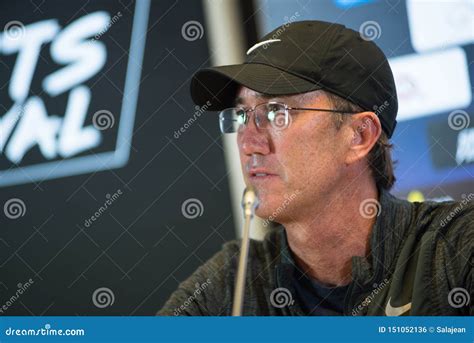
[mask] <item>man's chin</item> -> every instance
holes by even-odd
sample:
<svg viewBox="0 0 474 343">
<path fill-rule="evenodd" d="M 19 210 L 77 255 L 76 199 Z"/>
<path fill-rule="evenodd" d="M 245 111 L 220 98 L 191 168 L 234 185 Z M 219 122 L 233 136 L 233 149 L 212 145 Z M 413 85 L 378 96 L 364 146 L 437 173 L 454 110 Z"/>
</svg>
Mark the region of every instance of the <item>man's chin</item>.
<svg viewBox="0 0 474 343">
<path fill-rule="evenodd" d="M 276 207 L 274 208 L 267 206 L 263 206 L 260 206 L 256 209 L 255 214 L 263 220 L 266 221 L 266 220 L 271 221 L 275 221 L 278 214 L 275 209 L 276 209 Z"/>
<path fill-rule="evenodd" d="M 283 210 L 282 205 L 285 199 L 279 196 L 279 192 L 268 192 L 267 190 L 261 188 L 255 188 L 258 196 L 259 204 L 255 212 L 256 215 L 264 220 L 269 220 L 274 221 L 275 217 Z"/>
</svg>

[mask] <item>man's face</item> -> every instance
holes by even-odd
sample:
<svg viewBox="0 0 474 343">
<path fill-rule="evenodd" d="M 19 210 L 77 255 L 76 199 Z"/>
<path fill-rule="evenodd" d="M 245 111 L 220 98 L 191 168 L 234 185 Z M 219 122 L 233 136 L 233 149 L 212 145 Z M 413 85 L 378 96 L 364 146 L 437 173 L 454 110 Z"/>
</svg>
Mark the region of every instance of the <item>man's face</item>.
<svg viewBox="0 0 474 343">
<path fill-rule="evenodd" d="M 246 126 L 240 129 L 237 135 L 237 139 L 243 173 L 246 184 L 254 186 L 260 199 L 260 204 L 256 212 L 259 217 L 280 222 L 290 220 L 294 217 L 307 214 L 308 209 L 315 208 L 316 203 L 324 204 L 325 195 L 334 189 L 344 173 L 345 166 L 344 159 L 348 151 L 347 147 L 350 140 L 348 130 L 338 130 L 334 122 L 333 114 L 327 112 L 307 111 L 290 111 L 290 126 L 282 130 L 263 130 L 256 127 L 253 112 L 249 112 L 250 118 Z M 237 106 L 247 109 L 271 101 L 284 103 L 290 107 L 298 107 L 328 109 L 332 107 L 326 95 L 320 91 L 296 95 L 270 98 L 245 87 L 241 87 L 237 94 Z"/>
</svg>

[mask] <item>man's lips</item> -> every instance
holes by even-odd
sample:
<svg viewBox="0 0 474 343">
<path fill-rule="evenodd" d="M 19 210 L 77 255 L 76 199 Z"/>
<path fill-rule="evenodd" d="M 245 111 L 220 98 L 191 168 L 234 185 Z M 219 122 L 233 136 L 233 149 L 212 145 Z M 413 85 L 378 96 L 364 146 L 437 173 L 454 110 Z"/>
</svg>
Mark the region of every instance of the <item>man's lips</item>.
<svg viewBox="0 0 474 343">
<path fill-rule="evenodd" d="M 266 169 L 258 168 L 250 169 L 248 172 L 248 177 L 252 180 L 260 180 L 272 178 L 277 177 L 278 175 Z"/>
</svg>

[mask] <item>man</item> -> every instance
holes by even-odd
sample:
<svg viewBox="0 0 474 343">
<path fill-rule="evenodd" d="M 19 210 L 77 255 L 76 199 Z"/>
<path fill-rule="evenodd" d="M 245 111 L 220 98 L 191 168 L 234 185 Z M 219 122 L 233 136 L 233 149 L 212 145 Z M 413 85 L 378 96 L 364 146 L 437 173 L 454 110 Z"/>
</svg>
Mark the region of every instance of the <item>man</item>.
<svg viewBox="0 0 474 343">
<path fill-rule="evenodd" d="M 246 315 L 473 315 L 474 213 L 471 200 L 460 203 L 410 203 L 391 196 L 389 191 L 395 180 L 388 141 L 396 127 L 397 97 L 393 76 L 386 57 L 374 43 L 361 38 L 358 33 L 341 25 L 317 21 L 302 21 L 277 28 L 248 50 L 245 64 L 203 69 L 194 75 L 191 86 L 192 97 L 198 105 L 211 101 L 211 110 L 220 110 L 220 128 L 225 133 L 236 132 L 242 168 L 246 183 L 256 189 L 260 202 L 256 212 L 259 217 L 279 223 L 280 227 L 271 230 L 263 242 L 251 241 L 243 311 Z M 181 284 L 158 314 L 163 315 L 230 315 L 240 243 L 236 240 L 225 244 L 224 248 Z"/>
</svg>

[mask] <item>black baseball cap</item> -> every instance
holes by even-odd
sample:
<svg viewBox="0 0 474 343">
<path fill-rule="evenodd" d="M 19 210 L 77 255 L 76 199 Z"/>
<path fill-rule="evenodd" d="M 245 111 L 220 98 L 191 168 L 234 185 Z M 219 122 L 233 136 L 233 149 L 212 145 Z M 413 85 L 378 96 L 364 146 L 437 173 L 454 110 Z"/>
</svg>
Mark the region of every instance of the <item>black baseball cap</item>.
<svg viewBox="0 0 474 343">
<path fill-rule="evenodd" d="M 358 105 L 365 110 L 374 112 L 378 115 L 385 133 L 391 137 L 396 125 L 396 116 L 398 108 L 397 94 L 393 75 L 387 59 L 375 43 L 353 30 L 339 24 L 320 21 L 299 21 L 282 25 L 266 35 L 247 51 L 245 62 L 240 64 L 204 68 L 194 74 L 191 81 L 191 95 L 194 102 L 200 106 L 207 104 L 206 110 L 217 111 L 233 106 L 238 86 L 242 85 L 258 92 L 270 95 L 292 95 L 322 89 L 337 95 Z"/>
</svg>

